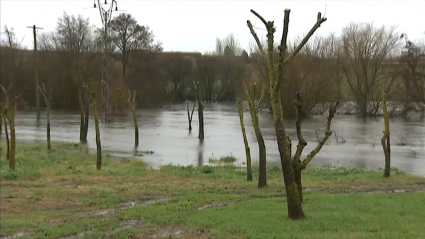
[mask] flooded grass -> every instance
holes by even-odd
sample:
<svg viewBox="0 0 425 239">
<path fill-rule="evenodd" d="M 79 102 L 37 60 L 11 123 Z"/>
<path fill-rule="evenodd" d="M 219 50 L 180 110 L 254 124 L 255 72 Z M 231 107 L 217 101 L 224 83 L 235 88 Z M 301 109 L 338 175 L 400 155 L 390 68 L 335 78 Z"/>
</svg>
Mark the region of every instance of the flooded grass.
<svg viewBox="0 0 425 239">
<path fill-rule="evenodd" d="M 292 222 L 286 218 L 285 191 L 280 166 L 268 166 L 268 188 L 256 189 L 258 168 L 254 166 L 254 182 L 246 182 L 245 170 L 228 163 L 218 166 L 164 166 L 157 170 L 150 169 L 142 161 L 115 158 L 104 156 L 102 171 L 97 171 L 95 155 L 90 154 L 84 145 L 66 143 L 54 144 L 51 152 L 47 153 L 44 145 L 17 146 L 17 173 L 9 173 L 7 160 L 1 160 L 1 196 L 0 200 L 1 220 L 0 236 L 22 235 L 29 237 L 60 238 L 252 238 L 422 238 L 423 234 L 422 226 L 425 222 L 425 212 L 421 210 L 425 195 L 423 191 L 425 187 L 425 178 L 406 175 L 394 168 L 390 178 L 384 178 L 381 171 L 353 169 L 338 167 L 309 168 L 303 172 L 305 196 L 304 210 L 308 219 L 303 222 Z"/>
</svg>

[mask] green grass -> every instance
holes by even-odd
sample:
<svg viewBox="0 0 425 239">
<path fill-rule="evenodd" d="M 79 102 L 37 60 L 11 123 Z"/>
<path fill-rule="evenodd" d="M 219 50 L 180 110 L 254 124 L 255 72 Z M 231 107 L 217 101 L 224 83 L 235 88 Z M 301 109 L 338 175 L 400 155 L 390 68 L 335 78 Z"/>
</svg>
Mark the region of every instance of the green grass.
<svg viewBox="0 0 425 239">
<path fill-rule="evenodd" d="M 254 182 L 246 182 L 245 170 L 234 166 L 230 157 L 223 157 L 219 166 L 165 166 L 158 170 L 149 169 L 142 161 L 104 156 L 102 170 L 98 171 L 95 166 L 96 158 L 81 144 L 53 144 L 53 150 L 48 154 L 44 145 L 34 145 L 18 146 L 16 172 L 9 172 L 8 163 L 2 155 L 1 168 L 1 190 L 0 205 L 1 213 L 0 236 L 12 235 L 19 232 L 31 232 L 30 237 L 56 238 L 79 234 L 86 238 L 176 238 L 424 238 L 425 211 L 421 209 L 425 198 L 424 192 L 393 194 L 369 194 L 365 192 L 390 191 L 395 189 L 424 190 L 425 178 L 406 175 L 394 168 L 390 178 L 382 178 L 382 170 L 365 170 L 336 167 L 311 168 L 303 171 L 303 184 L 306 189 L 303 207 L 308 220 L 295 222 L 287 219 L 285 192 L 280 168 L 274 165 L 267 168 L 268 188 L 257 189 L 258 167 L 254 167 Z"/>
</svg>

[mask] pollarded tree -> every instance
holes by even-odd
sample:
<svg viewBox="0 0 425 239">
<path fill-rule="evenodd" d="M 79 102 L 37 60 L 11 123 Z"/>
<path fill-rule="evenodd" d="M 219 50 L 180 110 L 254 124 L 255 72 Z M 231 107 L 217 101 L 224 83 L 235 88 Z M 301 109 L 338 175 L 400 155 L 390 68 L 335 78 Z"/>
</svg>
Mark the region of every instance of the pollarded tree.
<svg viewBox="0 0 425 239">
<path fill-rule="evenodd" d="M 250 84 L 248 87 L 245 83 L 243 86 L 248 103 L 252 122 L 259 148 L 259 175 L 258 188 L 267 187 L 266 166 L 266 149 L 264 139 L 259 125 L 258 112 L 260 108 L 264 98 L 265 92 L 265 85 L 263 84 L 260 98 L 256 105 L 256 94 L 255 90 L 256 84 Z"/>
<path fill-rule="evenodd" d="M 46 115 L 46 125 L 47 143 L 47 148 L 49 152 L 51 150 L 51 146 L 50 127 L 50 120 L 51 102 L 52 94 L 53 90 L 49 91 L 51 92 L 46 92 L 45 84 L 43 82 L 42 87 L 38 86 L 39 89 L 42 94 L 43 95 L 47 110 Z"/>
<path fill-rule="evenodd" d="M 15 171 L 16 159 L 16 140 L 15 119 L 18 99 L 20 98 L 26 89 L 25 87 L 24 89 L 21 93 L 14 97 L 11 103 L 11 108 L 8 107 L 4 108 L 4 115 L 8 120 L 10 128 L 10 147 L 9 164 L 9 168 L 11 171 Z M 5 103 L 8 104 L 9 102 L 8 90 L 6 90 L 1 84 L 0 86 L 5 94 L 6 94 L 7 98 Z"/>
<path fill-rule="evenodd" d="M 99 86 L 99 82 L 96 82 L 91 79 L 90 79 L 87 85 L 83 85 L 92 100 L 93 111 L 94 117 L 95 131 L 95 135 L 97 154 L 96 167 L 99 171 L 100 170 L 102 165 L 102 150 L 101 145 L 100 132 L 98 116 L 98 98 Z"/>
<path fill-rule="evenodd" d="M 337 104 L 331 104 L 331 110 L 328 118 L 328 122 L 325 136 L 318 145 L 312 152 L 301 164 L 297 158 L 301 153 L 307 142 L 300 140 L 297 150 L 292 160 L 291 143 L 291 139 L 287 136 L 283 121 L 284 117 L 282 110 L 281 95 L 281 88 L 284 78 L 284 69 L 294 58 L 308 41 L 314 33 L 326 19 L 318 13 L 316 22 L 312 28 L 297 47 L 289 54 L 287 48 L 287 41 L 289 22 L 290 9 L 285 9 L 284 14 L 284 21 L 283 34 L 278 48 L 279 52 L 277 56 L 275 55 L 274 42 L 274 38 L 275 26 L 273 21 L 267 21 L 253 10 L 250 11 L 261 20 L 267 29 L 267 51 L 265 51 L 250 21 L 247 21 L 248 26 L 260 50 L 262 56 L 268 67 L 268 76 L 270 83 L 270 98 L 272 107 L 275 129 L 277 140 L 286 192 L 288 212 L 289 219 L 304 219 L 305 215 L 302 209 L 302 188 L 298 185 L 295 171 L 301 172 L 302 167 L 307 165 L 311 160 L 320 150 L 326 140 L 332 133 L 330 130 L 330 123 L 333 116 L 333 111 Z M 301 130 L 297 128 L 297 135 L 300 135 Z"/>
</svg>

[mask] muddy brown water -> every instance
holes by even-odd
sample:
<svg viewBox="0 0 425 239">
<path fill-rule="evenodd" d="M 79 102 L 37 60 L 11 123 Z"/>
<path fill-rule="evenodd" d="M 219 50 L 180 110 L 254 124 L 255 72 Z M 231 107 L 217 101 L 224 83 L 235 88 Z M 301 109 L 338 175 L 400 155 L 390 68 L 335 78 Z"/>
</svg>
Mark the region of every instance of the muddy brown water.
<svg viewBox="0 0 425 239">
<path fill-rule="evenodd" d="M 205 140 L 201 144 L 198 139 L 198 127 L 197 112 L 194 113 L 192 134 L 188 132 L 186 104 L 178 104 L 166 109 L 144 109 L 137 112 L 139 124 L 140 140 L 139 151 L 150 150 L 155 154 L 143 156 L 143 160 L 151 167 L 156 167 L 167 164 L 182 165 L 209 165 L 209 159 L 224 156 L 233 156 L 237 158 L 236 164 L 244 166 L 245 154 L 237 109 L 235 104 L 206 104 L 204 115 L 205 121 Z M 333 121 L 332 128 L 338 137 L 338 141 L 333 134 L 319 154 L 313 159 L 309 167 L 329 165 L 364 168 L 379 168 L 384 166 L 384 157 L 380 141 L 382 136 L 383 124 L 383 118 L 363 120 L 355 116 L 337 115 Z M 409 174 L 421 175 L 425 176 L 425 119 L 391 119 L 391 135 L 392 165 Z M 134 132 L 132 119 L 130 114 L 126 116 L 113 117 L 113 122 L 107 123 L 100 122 L 102 146 L 104 150 L 112 154 L 120 156 L 134 155 Z M 53 111 L 51 117 L 51 136 L 53 141 L 79 142 L 79 112 L 63 112 Z M 18 112 L 16 118 L 17 141 L 23 143 L 45 142 L 45 112 L 42 112 L 42 118 L 40 123 L 36 122 L 35 112 Z M 318 143 L 317 131 L 319 137 L 323 137 L 326 120 L 326 115 L 303 120 L 302 124 L 303 134 L 308 143 L 303 153 L 305 157 Z M 269 164 L 279 164 L 279 156 L 275 139 L 272 116 L 263 112 L 259 118 L 267 149 L 267 159 Z M 245 120 L 253 161 L 258 163 L 258 148 L 248 112 L 245 112 Z M 293 148 L 296 149 L 295 121 L 286 121 L 288 135 L 293 139 Z M 93 121 L 91 117 L 88 139 L 90 148 L 95 149 L 95 138 Z"/>
</svg>

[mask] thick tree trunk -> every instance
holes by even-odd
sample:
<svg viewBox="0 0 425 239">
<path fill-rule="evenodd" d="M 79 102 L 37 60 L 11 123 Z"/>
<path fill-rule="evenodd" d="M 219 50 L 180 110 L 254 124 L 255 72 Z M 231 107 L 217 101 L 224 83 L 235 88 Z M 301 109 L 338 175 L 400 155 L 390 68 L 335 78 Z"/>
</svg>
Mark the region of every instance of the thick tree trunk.
<svg viewBox="0 0 425 239">
<path fill-rule="evenodd" d="M 242 133 L 245 149 L 246 156 L 247 172 L 247 181 L 252 181 L 252 172 L 251 157 L 250 150 L 247 138 L 246 133 L 244 122 L 243 109 L 242 103 L 240 98 L 238 96 L 237 100 L 237 104 L 240 121 Z"/>
<path fill-rule="evenodd" d="M 202 93 L 200 88 L 199 81 L 196 87 L 197 87 L 197 93 L 198 111 L 199 127 L 199 131 L 198 138 L 202 141 L 204 138 L 204 117 L 203 112 L 204 106 L 202 102 Z"/>
<path fill-rule="evenodd" d="M 97 156 L 96 167 L 99 171 L 101 169 L 102 163 L 102 157 L 101 146 L 100 133 L 98 117 L 97 101 L 96 97 L 93 97 L 93 106 L 94 114 L 95 128 L 96 138 Z"/>
<path fill-rule="evenodd" d="M 266 187 L 267 185 L 267 179 L 266 170 L 267 172 L 266 165 L 266 152 L 265 143 L 263 137 L 259 128 L 257 125 L 258 129 L 254 131 L 256 131 L 257 139 L 259 147 L 259 177 L 258 186 L 259 188 Z"/>
<path fill-rule="evenodd" d="M 277 138 L 278 148 L 280 155 L 282 170 L 285 186 L 287 198 L 288 216 L 291 219 L 304 219 L 305 215 L 302 209 L 301 203 L 301 199 L 299 197 L 299 190 L 296 181 L 294 169 L 292 163 L 290 149 L 291 151 L 290 141 L 287 137 L 284 129 L 283 114 L 281 106 L 280 95 L 273 87 L 274 86 L 271 82 L 271 96 L 273 112 L 274 124 Z"/>
<path fill-rule="evenodd" d="M 85 134 L 86 136 L 85 129 L 85 113 L 84 106 L 83 102 L 81 89 L 79 89 L 78 92 L 78 96 L 80 107 L 80 142 L 86 142 L 87 140 Z"/>
<path fill-rule="evenodd" d="M 295 178 L 296 182 L 299 195 L 299 198 L 301 203 L 303 202 L 303 198 L 302 183 L 302 171 L 299 167 L 297 168 L 298 167 L 294 168 Z"/>
</svg>

